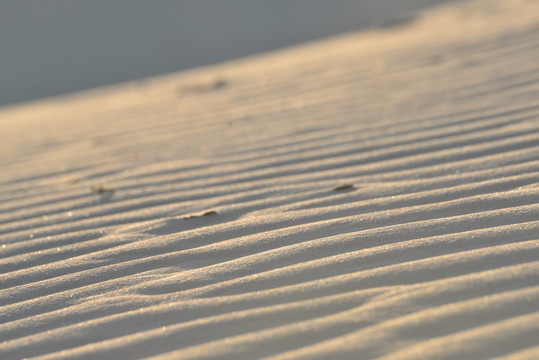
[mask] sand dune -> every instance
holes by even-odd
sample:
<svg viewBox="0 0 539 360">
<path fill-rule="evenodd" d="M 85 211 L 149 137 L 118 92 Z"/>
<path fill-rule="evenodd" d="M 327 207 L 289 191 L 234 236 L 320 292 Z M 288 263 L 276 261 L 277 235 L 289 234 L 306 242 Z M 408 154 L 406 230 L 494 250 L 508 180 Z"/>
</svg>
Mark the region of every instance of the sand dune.
<svg viewBox="0 0 539 360">
<path fill-rule="evenodd" d="M 455 4 L 427 12 L 408 23 L 170 76 L 4 109 L 0 114 L 0 358 L 5 359 L 128 359 L 146 357 L 184 359 L 299 359 L 422 359 L 539 358 L 539 61 L 539 2 L 499 0 Z"/>
</svg>

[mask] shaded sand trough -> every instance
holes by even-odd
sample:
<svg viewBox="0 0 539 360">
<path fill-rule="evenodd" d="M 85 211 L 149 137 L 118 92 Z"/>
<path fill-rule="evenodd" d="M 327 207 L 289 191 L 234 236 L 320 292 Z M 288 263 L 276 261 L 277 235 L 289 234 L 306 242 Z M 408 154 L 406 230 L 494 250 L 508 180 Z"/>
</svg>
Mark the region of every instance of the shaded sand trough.
<svg viewBox="0 0 539 360">
<path fill-rule="evenodd" d="M 2 110 L 0 117 L 0 359 L 128 359 L 144 357 L 184 359 L 301 358 L 475 359 L 501 357 L 539 359 L 539 1 L 481 1 L 440 7 L 399 26 L 343 37 L 221 65 Z"/>
</svg>

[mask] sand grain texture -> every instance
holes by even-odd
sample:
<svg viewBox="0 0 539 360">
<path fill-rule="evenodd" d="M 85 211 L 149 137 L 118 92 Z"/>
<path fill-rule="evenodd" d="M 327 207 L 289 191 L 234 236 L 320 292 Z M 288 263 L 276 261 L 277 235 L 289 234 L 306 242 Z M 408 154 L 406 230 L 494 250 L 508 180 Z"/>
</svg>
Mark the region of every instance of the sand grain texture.
<svg viewBox="0 0 539 360">
<path fill-rule="evenodd" d="M 2 110 L 0 122 L 0 359 L 128 359 L 146 357 L 164 359 L 371 359 L 419 359 L 539 358 L 539 17 L 539 1 L 498 1 L 461 2 L 432 10 L 398 26 L 360 33 L 216 66 Z"/>
</svg>

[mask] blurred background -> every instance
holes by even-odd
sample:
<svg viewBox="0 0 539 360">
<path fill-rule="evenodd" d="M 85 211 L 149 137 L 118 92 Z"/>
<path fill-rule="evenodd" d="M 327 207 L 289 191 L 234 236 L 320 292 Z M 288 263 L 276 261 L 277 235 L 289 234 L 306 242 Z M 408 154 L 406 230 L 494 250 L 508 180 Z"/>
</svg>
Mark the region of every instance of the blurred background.
<svg viewBox="0 0 539 360">
<path fill-rule="evenodd" d="M 405 13 L 443 2 L 448 0 L 176 0 L 0 0 L 0 106 L 151 76 L 202 66 L 356 30 L 385 23 Z"/>
</svg>

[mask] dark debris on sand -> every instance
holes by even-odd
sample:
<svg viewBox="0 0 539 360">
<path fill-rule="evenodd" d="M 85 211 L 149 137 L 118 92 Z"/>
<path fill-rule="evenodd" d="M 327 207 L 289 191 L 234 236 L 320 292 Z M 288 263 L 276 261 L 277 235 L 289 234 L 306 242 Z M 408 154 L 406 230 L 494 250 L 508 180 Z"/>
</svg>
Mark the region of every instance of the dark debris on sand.
<svg viewBox="0 0 539 360">
<path fill-rule="evenodd" d="M 111 188 L 108 188 L 100 184 L 101 185 L 96 186 L 92 186 L 91 191 L 98 194 L 103 195 L 113 195 L 111 194 L 115 193 L 115 189 Z"/>
<path fill-rule="evenodd" d="M 340 191 L 353 189 L 355 188 L 354 185 L 350 184 L 344 184 L 346 185 L 341 185 L 334 188 L 333 191 Z"/>
</svg>

